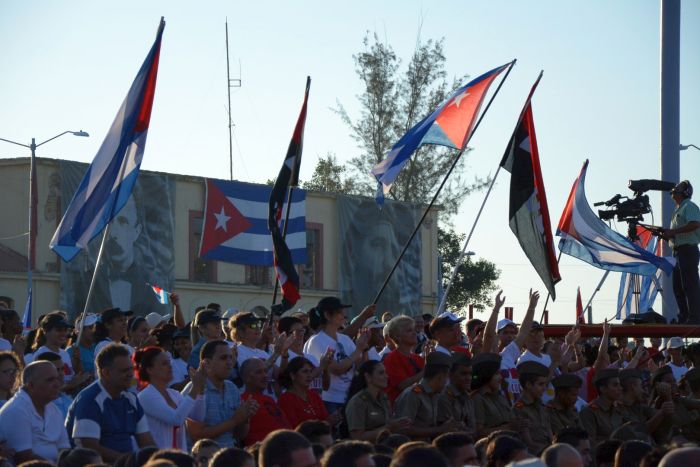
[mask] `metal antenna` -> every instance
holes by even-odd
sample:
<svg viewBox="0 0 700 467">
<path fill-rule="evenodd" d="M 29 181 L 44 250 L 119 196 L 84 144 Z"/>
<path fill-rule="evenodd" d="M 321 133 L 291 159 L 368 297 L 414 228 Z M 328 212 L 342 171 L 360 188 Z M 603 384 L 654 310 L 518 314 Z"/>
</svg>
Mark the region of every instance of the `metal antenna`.
<svg viewBox="0 0 700 467">
<path fill-rule="evenodd" d="M 229 143 L 230 174 L 230 179 L 233 180 L 233 160 L 232 137 L 232 132 L 233 126 L 231 112 L 231 87 L 242 87 L 242 82 L 240 76 L 240 64 L 239 67 L 239 78 L 231 80 L 230 75 L 229 45 L 228 32 L 228 28 L 227 17 L 225 24 L 226 36 L 226 45 L 227 79 L 228 107 L 228 121 Z"/>
</svg>

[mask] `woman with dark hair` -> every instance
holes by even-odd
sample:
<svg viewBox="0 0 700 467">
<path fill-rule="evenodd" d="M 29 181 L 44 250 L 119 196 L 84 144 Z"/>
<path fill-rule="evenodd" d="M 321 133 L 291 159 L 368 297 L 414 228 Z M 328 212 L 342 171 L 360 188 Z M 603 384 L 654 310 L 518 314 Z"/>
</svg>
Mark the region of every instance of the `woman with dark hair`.
<svg viewBox="0 0 700 467">
<path fill-rule="evenodd" d="M 390 420 L 391 410 L 389 400 L 385 392 L 388 382 L 388 377 L 384 366 L 380 361 L 368 360 L 359 367 L 357 375 L 352 380 L 348 393 L 348 402 L 345 408 L 345 414 L 350 435 L 354 439 L 375 442 L 379 434 L 385 431 L 394 432 L 409 425 L 411 421 L 408 417 L 395 420 Z"/>
<path fill-rule="evenodd" d="M 313 378 L 314 366 L 309 360 L 303 357 L 295 357 L 288 364 L 281 376 L 280 381 L 286 390 L 279 398 L 278 404 L 291 426 L 295 427 L 307 420 L 327 420 L 329 415 L 318 392 L 310 388 Z M 334 420 L 328 422 L 333 425 L 338 421 L 336 416 Z"/>
<path fill-rule="evenodd" d="M 320 395 L 324 388 L 328 388 L 330 384 L 330 376 L 327 369 L 332 359 L 333 355 L 332 351 L 326 353 L 320 361 L 314 356 L 303 351 L 307 329 L 299 318 L 291 316 L 281 318 L 277 324 L 278 333 L 295 336 L 288 350 L 288 360 L 284 362 L 281 356 L 277 358 L 276 365 L 283 370 L 285 365 L 293 359 L 297 357 L 305 357 L 314 367 L 310 389 L 317 391 Z"/>
<path fill-rule="evenodd" d="M 124 343 L 127 333 L 127 321 L 129 316 L 133 315 L 133 311 L 128 311 L 117 308 L 112 308 L 103 311 L 98 322 L 96 327 L 94 340 L 97 344 L 94 353 L 96 358 L 102 349 L 112 342 L 125 344 L 131 356 L 133 356 L 135 350 L 129 345 Z"/>
<path fill-rule="evenodd" d="M 7 309 L 0 309 L 0 328 L 1 332 L 0 341 L 0 350 L 14 350 L 19 355 L 23 355 L 26 343 L 24 339 L 21 335 L 23 328 L 19 315 L 15 310 Z"/>
<path fill-rule="evenodd" d="M 0 351 L 0 407 L 11 398 L 19 387 L 20 383 L 20 377 L 21 363 L 17 355 L 10 351 Z"/>
<path fill-rule="evenodd" d="M 135 349 L 143 348 L 156 345 L 157 341 L 156 337 L 150 334 L 150 328 L 145 318 L 140 316 L 130 318 L 127 323 L 127 343 Z"/>
<path fill-rule="evenodd" d="M 529 456 L 526 445 L 516 438 L 506 435 L 502 435 L 495 438 L 489 442 L 486 451 L 487 462 L 485 467 L 504 467 L 512 462 L 517 462 L 528 458 Z"/>
<path fill-rule="evenodd" d="M 362 361 L 363 353 L 368 347 L 368 333 L 362 333 L 355 343 L 346 335 L 338 332 L 345 324 L 346 317 L 344 311 L 350 305 L 344 305 L 336 297 L 327 297 L 320 300 L 310 317 L 311 328 L 318 326 L 319 332 L 307 340 L 303 351 L 314 356 L 320 361 L 329 350 L 334 351 L 334 360 L 329 366 L 331 380 L 328 389 L 323 391 L 322 397 L 327 409 L 331 413 L 339 409 L 345 404 L 348 390 L 353 376 L 353 368 Z"/>
<path fill-rule="evenodd" d="M 494 431 L 503 429 L 508 427 L 512 420 L 511 406 L 501 392 L 502 377 L 500 373 L 500 366 L 501 358 L 498 354 L 490 353 L 480 353 L 472 360 L 472 378 L 471 389 L 476 393 L 473 397 L 477 436 L 481 437 L 486 436 Z"/>
<path fill-rule="evenodd" d="M 101 456 L 94 450 L 86 448 L 77 447 L 72 449 L 62 451 L 59 456 L 57 463 L 57 467 L 83 467 L 87 465 L 99 464 L 103 463 Z"/>
<path fill-rule="evenodd" d="M 192 418 L 202 419 L 204 414 L 200 413 L 204 408 L 202 395 L 204 391 L 206 382 L 206 364 L 200 365 L 199 369 L 190 373 L 192 388 L 186 396 L 168 387 L 172 377 L 172 368 L 169 355 L 159 347 L 147 347 L 137 350 L 133 357 L 138 378 L 140 382 L 148 385 L 137 395 L 146 415 L 151 435 L 160 449 L 173 447 L 187 450 L 185 426 L 185 421 L 193 412 L 198 414 Z"/>
</svg>

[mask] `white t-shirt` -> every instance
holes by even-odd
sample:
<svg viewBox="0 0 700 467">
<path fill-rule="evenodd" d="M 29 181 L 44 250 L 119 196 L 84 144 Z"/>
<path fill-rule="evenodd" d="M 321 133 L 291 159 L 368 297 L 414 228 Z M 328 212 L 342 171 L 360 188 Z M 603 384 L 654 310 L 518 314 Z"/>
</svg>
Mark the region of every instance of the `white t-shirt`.
<svg viewBox="0 0 700 467">
<path fill-rule="evenodd" d="M 543 365 L 548 368 L 552 365 L 551 358 L 548 354 L 543 353 L 539 356 L 536 355 L 528 350 L 525 350 L 521 355 L 517 361 L 517 366 L 524 362 L 530 361 L 534 361 Z M 543 404 L 546 404 L 554 398 L 554 387 L 550 382 L 545 392 L 541 398 Z"/>
<path fill-rule="evenodd" d="M 242 365 L 245 361 L 251 358 L 258 358 L 266 362 L 270 356 L 265 350 L 260 349 L 247 346 L 242 344 L 237 344 L 237 355 L 238 371 L 240 375 Z M 263 393 L 277 400 L 277 397 L 274 388 L 275 379 L 274 378 L 274 368 L 270 368 L 268 372 L 268 381 L 267 386 Z M 245 392 L 245 388 L 241 389 Z"/>
<path fill-rule="evenodd" d="M 443 346 L 439 345 L 438 344 L 435 348 L 436 351 L 443 353 L 450 356 L 452 355 L 451 351 Z"/>
<path fill-rule="evenodd" d="M 306 353 L 302 355 L 296 353 L 290 349 L 288 352 L 289 354 L 288 363 L 293 359 L 297 357 L 302 356 L 308 360 L 313 364 L 315 368 L 318 368 L 320 364 L 319 360 L 313 355 Z M 317 391 L 320 393 L 322 390 L 322 376 L 320 375 L 312 380 L 309 388 Z M 281 357 L 277 358 L 276 365 L 281 368 Z"/>
<path fill-rule="evenodd" d="M 388 355 L 392 350 L 389 346 L 385 346 L 378 354 L 382 362 L 386 355 Z"/>
<path fill-rule="evenodd" d="M 340 333 L 337 334 L 337 341 L 329 336 L 324 331 L 320 331 L 309 339 L 304 346 L 304 352 L 312 355 L 320 360 L 326 352 L 329 347 L 335 350 L 334 357 L 337 362 L 343 360 L 351 355 L 355 351 L 356 347 L 353 341 L 347 335 Z M 352 366 L 347 372 L 341 375 L 330 374 L 330 385 L 328 390 L 322 392 L 322 398 L 324 401 L 343 404 L 346 400 L 347 394 L 354 372 Z"/>
<path fill-rule="evenodd" d="M 35 454 L 52 462 L 56 462 L 59 450 L 70 448 L 69 438 L 64 423 L 64 417 L 60 409 L 52 403 L 45 405 L 43 417 L 38 414 L 29 395 L 21 388 L 0 410 L 0 439 L 6 441 L 7 446 L 18 452 L 30 450 Z"/>
<path fill-rule="evenodd" d="M 519 382 L 516 362 L 520 358 L 521 352 L 516 342 L 512 340 L 500 353 L 502 358 L 501 363 L 501 373 L 507 383 L 507 393 L 506 395 L 512 405 L 519 400 L 521 393 L 521 387 Z"/>
<path fill-rule="evenodd" d="M 25 355 L 25 365 L 33 362 L 36 356 L 38 356 L 46 352 L 50 352 L 59 354 L 63 363 L 64 381 L 67 382 L 73 379 L 74 373 L 70 356 L 65 349 L 61 349 L 57 352 L 51 349 L 46 346 L 42 346 L 33 353 Z"/>
<path fill-rule="evenodd" d="M 668 365 L 671 369 L 676 382 L 679 382 L 682 377 L 689 371 L 689 368 L 683 365 L 684 366 L 678 366 L 674 364 L 671 362 L 669 362 Z"/>
<path fill-rule="evenodd" d="M 368 360 L 381 361 L 382 359 L 374 346 L 372 346 L 368 349 L 367 356 Z"/>
<path fill-rule="evenodd" d="M 12 349 L 12 344 L 6 339 L 0 337 L 0 351 L 11 351 Z"/>
</svg>

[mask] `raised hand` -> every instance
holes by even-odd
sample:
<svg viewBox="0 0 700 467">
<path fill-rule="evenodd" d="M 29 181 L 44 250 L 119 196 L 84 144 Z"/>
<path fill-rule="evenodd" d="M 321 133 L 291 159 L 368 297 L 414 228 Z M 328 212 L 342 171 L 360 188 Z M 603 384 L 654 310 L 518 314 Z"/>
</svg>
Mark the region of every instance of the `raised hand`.
<svg viewBox="0 0 700 467">
<path fill-rule="evenodd" d="M 179 299 L 179 295 L 176 293 L 170 293 L 169 296 L 170 300 L 173 305 L 174 306 L 179 307 L 180 302 Z"/>
<path fill-rule="evenodd" d="M 355 343 L 356 346 L 359 350 L 364 351 L 368 349 L 369 345 L 369 329 L 365 328 L 364 328 L 360 330 L 359 337 L 358 337 Z"/>
<path fill-rule="evenodd" d="M 565 338 L 565 342 L 568 347 L 572 346 L 576 344 L 580 338 L 581 334 L 581 332 L 580 328 L 576 325 L 566 334 Z"/>
<path fill-rule="evenodd" d="M 333 361 L 335 351 L 332 347 L 328 347 L 328 348 L 321 358 L 319 364 L 319 365 L 322 370 L 326 370 L 328 367 Z"/>
<path fill-rule="evenodd" d="M 539 300 L 540 296 L 539 292 L 538 291 L 534 291 L 530 288 L 529 295 L 529 304 L 528 308 L 531 309 L 535 309 Z"/>
<path fill-rule="evenodd" d="M 499 290 L 494 300 L 494 309 L 500 309 L 504 305 L 506 298 L 505 296 L 501 296 L 503 292 L 503 290 Z"/>
<path fill-rule="evenodd" d="M 27 342 L 25 337 L 19 334 L 14 337 L 12 348 L 13 352 L 21 358 L 24 358 Z"/>
<path fill-rule="evenodd" d="M 609 338 L 610 333 L 611 329 L 611 326 L 607 319 L 608 318 L 606 318 L 603 325 L 603 337 L 608 338 Z"/>
</svg>

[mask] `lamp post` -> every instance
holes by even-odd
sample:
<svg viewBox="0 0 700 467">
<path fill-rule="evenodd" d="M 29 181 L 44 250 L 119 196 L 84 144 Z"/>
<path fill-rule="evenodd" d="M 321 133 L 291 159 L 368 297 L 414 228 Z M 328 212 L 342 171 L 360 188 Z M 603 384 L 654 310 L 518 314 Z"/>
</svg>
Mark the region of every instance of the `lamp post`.
<svg viewBox="0 0 700 467">
<path fill-rule="evenodd" d="M 75 136 L 85 137 L 89 137 L 89 133 L 82 131 L 73 131 L 67 130 L 38 144 L 33 137 L 29 145 L 2 138 L 0 140 L 9 143 L 31 149 L 29 187 L 29 210 L 27 258 L 28 280 L 28 296 L 24 314 L 23 320 L 31 321 L 32 304 L 32 281 L 33 269 L 35 265 L 35 233 L 37 217 L 36 210 L 37 207 L 35 154 L 38 147 L 69 133 Z M 25 328 L 32 323 L 24 321 L 23 325 Z"/>
</svg>

